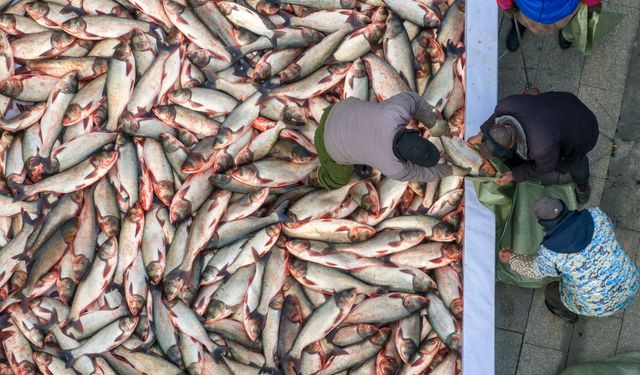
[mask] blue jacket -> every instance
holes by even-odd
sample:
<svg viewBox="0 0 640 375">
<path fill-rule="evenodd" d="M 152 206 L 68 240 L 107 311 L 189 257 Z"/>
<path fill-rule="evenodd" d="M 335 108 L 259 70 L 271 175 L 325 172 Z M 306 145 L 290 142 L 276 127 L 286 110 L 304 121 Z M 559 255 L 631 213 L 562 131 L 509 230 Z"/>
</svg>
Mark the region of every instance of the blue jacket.
<svg viewBox="0 0 640 375">
<path fill-rule="evenodd" d="M 515 0 L 515 2 L 522 13 L 532 20 L 542 24 L 553 24 L 565 18 L 574 12 L 579 4 L 579 0 Z"/>
</svg>

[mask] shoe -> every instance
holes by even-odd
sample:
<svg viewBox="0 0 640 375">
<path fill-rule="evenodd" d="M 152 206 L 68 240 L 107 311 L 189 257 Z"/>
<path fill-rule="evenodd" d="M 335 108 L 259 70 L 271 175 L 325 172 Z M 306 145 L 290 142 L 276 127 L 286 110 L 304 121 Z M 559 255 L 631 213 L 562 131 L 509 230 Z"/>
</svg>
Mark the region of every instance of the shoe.
<svg viewBox="0 0 640 375">
<path fill-rule="evenodd" d="M 572 45 L 572 43 L 564 38 L 562 30 L 560 30 L 558 36 L 559 34 L 559 45 L 561 49 L 567 49 L 571 47 Z"/>
<path fill-rule="evenodd" d="M 508 50 L 512 52 L 517 51 L 520 45 L 516 28 L 516 21 L 514 19 L 511 28 L 507 36 L 506 41 L 506 46 Z M 520 36 L 523 37 L 526 30 L 527 30 L 525 26 L 518 22 L 520 32 Z"/>
<path fill-rule="evenodd" d="M 547 308 L 552 314 L 565 321 L 571 324 L 573 324 L 577 323 L 579 319 L 579 315 L 576 314 L 568 310 L 561 310 L 557 309 L 548 303 L 548 302 L 545 298 L 545 304 Z"/>
<path fill-rule="evenodd" d="M 588 184 L 584 185 L 576 185 L 575 189 L 576 197 L 577 200 L 579 204 L 584 204 L 588 202 L 590 198 L 591 190 L 590 186 L 591 185 Z"/>
</svg>

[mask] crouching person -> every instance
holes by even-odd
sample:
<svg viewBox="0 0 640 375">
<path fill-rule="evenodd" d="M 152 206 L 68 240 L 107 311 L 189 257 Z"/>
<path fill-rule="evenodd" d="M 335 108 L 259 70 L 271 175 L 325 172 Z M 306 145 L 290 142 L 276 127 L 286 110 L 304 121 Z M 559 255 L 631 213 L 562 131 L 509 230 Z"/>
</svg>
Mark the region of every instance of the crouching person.
<svg viewBox="0 0 640 375">
<path fill-rule="evenodd" d="M 544 229 L 545 235 L 537 257 L 514 254 L 511 249 L 501 249 L 499 256 L 501 261 L 507 263 L 515 272 L 532 279 L 541 279 L 547 277 L 560 277 L 561 281 L 548 284 L 545 290 L 545 302 L 550 311 L 564 320 L 575 323 L 579 316 L 587 316 L 600 317 L 609 316 L 625 308 L 633 299 L 637 292 L 639 285 L 638 270 L 635 263 L 623 249 L 616 239 L 612 222 L 602 210 L 596 207 L 585 210 L 568 210 L 563 201 L 553 198 L 541 198 L 534 203 L 531 210 L 533 215 Z"/>
</svg>

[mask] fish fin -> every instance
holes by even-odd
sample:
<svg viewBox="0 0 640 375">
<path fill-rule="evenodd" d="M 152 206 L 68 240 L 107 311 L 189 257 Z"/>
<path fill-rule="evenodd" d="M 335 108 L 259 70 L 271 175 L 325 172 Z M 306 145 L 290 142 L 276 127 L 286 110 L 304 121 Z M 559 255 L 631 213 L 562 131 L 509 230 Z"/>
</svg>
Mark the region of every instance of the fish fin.
<svg viewBox="0 0 640 375">
<path fill-rule="evenodd" d="M 464 48 L 462 47 L 456 47 L 453 43 L 449 41 L 446 46 L 446 56 L 448 56 L 452 55 L 457 57 L 461 56 L 464 52 Z"/>
<path fill-rule="evenodd" d="M 19 201 L 23 201 L 27 196 L 26 192 L 25 191 L 25 185 L 13 183 L 14 182 L 9 181 L 8 184 L 11 189 L 15 190 L 15 195 L 13 201 L 15 202 Z"/>
<path fill-rule="evenodd" d="M 73 6 L 69 3 L 69 4 L 63 7 L 60 12 L 61 13 L 63 14 L 74 13 L 78 15 L 78 17 L 86 15 L 86 12 L 81 8 Z"/>
<path fill-rule="evenodd" d="M 282 17 L 284 21 L 283 26 L 286 27 L 290 27 L 291 25 L 291 18 L 294 17 L 290 14 L 281 10 L 280 10 L 276 13 L 281 17 Z M 275 33 L 276 29 L 275 31 L 274 29 L 274 35 Z M 264 1 L 267 2 L 268 4 L 268 1 Z"/>
<path fill-rule="evenodd" d="M 281 202 L 278 206 L 274 208 L 271 214 L 276 214 L 279 222 L 286 222 L 290 220 L 290 219 L 286 211 L 289 205 L 289 200 L 284 200 L 286 201 Z"/>
<path fill-rule="evenodd" d="M 61 350 L 59 353 L 59 357 L 63 360 L 65 361 L 65 368 L 71 368 L 72 364 L 76 361 L 75 360 L 73 356 L 70 352 L 70 350 Z"/>
<path fill-rule="evenodd" d="M 240 60 L 244 57 L 244 55 L 238 46 L 227 46 L 226 49 L 231 55 L 231 62 L 234 63 Z"/>
<path fill-rule="evenodd" d="M 337 346 L 335 346 L 330 352 L 328 357 L 334 356 L 347 355 L 350 353 L 344 349 Z"/>
</svg>

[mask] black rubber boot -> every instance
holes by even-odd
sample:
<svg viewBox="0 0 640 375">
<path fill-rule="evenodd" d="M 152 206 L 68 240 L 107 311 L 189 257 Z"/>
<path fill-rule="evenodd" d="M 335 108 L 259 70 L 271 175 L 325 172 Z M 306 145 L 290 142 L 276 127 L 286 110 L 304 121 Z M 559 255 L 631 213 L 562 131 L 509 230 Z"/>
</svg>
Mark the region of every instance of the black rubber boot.
<svg viewBox="0 0 640 375">
<path fill-rule="evenodd" d="M 517 22 L 520 32 L 520 36 L 523 37 L 526 30 L 527 30 L 525 26 L 513 19 L 511 28 L 507 36 L 506 41 L 506 46 L 508 50 L 512 52 L 517 51 L 520 46 L 516 29 L 516 24 Z"/>
<path fill-rule="evenodd" d="M 558 36 L 559 34 L 559 45 L 561 49 L 567 49 L 571 47 L 572 45 L 573 44 L 564 38 L 562 30 L 560 30 Z"/>
</svg>

